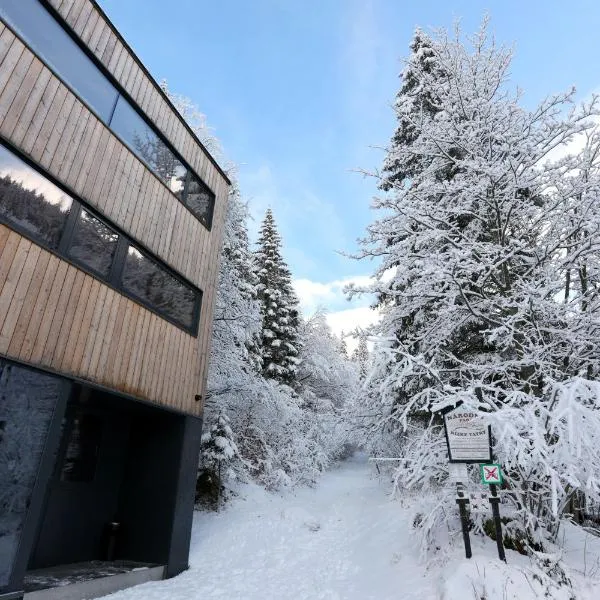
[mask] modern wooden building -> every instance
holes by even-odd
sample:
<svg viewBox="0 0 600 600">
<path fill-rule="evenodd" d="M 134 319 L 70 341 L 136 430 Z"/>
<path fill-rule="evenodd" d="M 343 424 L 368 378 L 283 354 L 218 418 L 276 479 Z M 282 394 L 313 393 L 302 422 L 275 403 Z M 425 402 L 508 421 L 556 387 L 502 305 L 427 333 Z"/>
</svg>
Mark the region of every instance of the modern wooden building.
<svg viewBox="0 0 600 600">
<path fill-rule="evenodd" d="M 94 0 L 0 0 L 0 599 L 22 598 L 29 573 L 69 564 L 126 564 L 156 567 L 168 578 L 187 568 L 193 502 L 218 260 L 229 181 Z"/>
</svg>

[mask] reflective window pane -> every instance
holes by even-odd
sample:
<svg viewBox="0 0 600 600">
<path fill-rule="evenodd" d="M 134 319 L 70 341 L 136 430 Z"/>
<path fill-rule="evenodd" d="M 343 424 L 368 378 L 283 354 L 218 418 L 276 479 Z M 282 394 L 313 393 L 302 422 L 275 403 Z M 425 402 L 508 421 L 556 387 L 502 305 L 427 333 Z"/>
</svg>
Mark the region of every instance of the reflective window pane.
<svg viewBox="0 0 600 600">
<path fill-rule="evenodd" d="M 82 263 L 94 271 L 105 277 L 108 277 L 112 263 L 118 240 L 118 235 L 106 225 L 85 210 L 81 209 L 68 252 L 70 257 Z"/>
<path fill-rule="evenodd" d="M 57 378 L 8 363 L 0 359 L 0 588 L 8 585 L 14 561 L 31 498 L 52 416 L 62 389 L 62 382 Z"/>
<path fill-rule="evenodd" d="M 148 125 L 137 112 L 124 98 L 120 97 L 117 104 L 110 126 L 123 140 L 140 159 L 144 161 L 149 168 L 177 195 L 182 191 L 186 173 L 186 169 L 169 148 Z"/>
<path fill-rule="evenodd" d="M 131 245 L 128 250 L 122 277 L 122 282 L 124 289 L 152 307 L 190 330 L 194 323 L 194 311 L 197 299 L 197 292 L 171 275 L 153 260 L 143 254 Z"/>
<path fill-rule="evenodd" d="M 53 70 L 87 103 L 92 107 L 104 122 L 108 121 L 118 94 L 116 90 L 93 62 L 45 8 L 41 4 L 38 0 L 0 0 L 0 15 Z"/>
<path fill-rule="evenodd" d="M 186 197 L 186 204 L 191 211 L 208 227 L 210 227 L 214 203 L 214 196 L 210 190 L 192 174 L 188 182 L 188 187 Z"/>
<path fill-rule="evenodd" d="M 52 249 L 57 249 L 73 199 L 4 147 L 0 145 L 0 219 L 40 241 Z"/>
</svg>

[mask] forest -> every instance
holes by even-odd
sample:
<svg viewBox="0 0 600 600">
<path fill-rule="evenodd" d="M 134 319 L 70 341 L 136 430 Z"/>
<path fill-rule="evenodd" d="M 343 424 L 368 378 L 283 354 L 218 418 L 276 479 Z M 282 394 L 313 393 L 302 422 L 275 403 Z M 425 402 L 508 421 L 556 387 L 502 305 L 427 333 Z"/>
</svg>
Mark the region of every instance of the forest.
<svg viewBox="0 0 600 600">
<path fill-rule="evenodd" d="M 255 251 L 248 240 L 249 209 L 236 185 L 232 190 L 219 279 L 199 491 L 220 503 L 230 481 L 249 478 L 270 489 L 316 482 L 322 470 L 359 449 L 367 453 L 387 476 L 396 495 L 420 499 L 413 506 L 413 528 L 423 556 L 431 558 L 458 525 L 441 412 L 462 405 L 491 425 L 494 456 L 505 472 L 502 493 L 504 546 L 530 557 L 548 577 L 546 592 L 573 584 L 561 558 L 561 535 L 566 521 L 588 531 L 600 531 L 600 336 L 600 158 L 599 99 L 593 95 L 578 104 L 573 90 L 549 96 L 538 105 L 527 109 L 509 75 L 514 51 L 495 42 L 486 21 L 470 38 L 459 30 L 415 31 L 394 105 L 396 124 L 380 171 L 365 173 L 376 180 L 380 192 L 371 202 L 373 219 L 351 258 L 374 265 L 369 286 L 348 286 L 347 296 L 367 295 L 380 318 L 370 329 L 354 331 L 362 347 L 349 359 L 343 342 L 329 330 L 325 312 L 300 316 L 289 269 L 281 256 L 282 243 L 271 210 L 266 212 Z M 494 537 L 489 516 L 472 512 L 470 526 L 473 535 Z M 184 113 L 195 110 L 188 100 L 172 95 Z M 471 485 L 478 481 L 478 471 L 470 467 Z"/>
</svg>

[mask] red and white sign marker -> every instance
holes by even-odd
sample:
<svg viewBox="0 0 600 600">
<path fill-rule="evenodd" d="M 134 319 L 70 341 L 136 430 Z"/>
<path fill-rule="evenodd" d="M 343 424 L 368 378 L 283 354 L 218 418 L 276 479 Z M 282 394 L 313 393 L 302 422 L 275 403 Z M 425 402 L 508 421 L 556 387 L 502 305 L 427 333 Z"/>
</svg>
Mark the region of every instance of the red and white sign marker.
<svg viewBox="0 0 600 600">
<path fill-rule="evenodd" d="M 481 479 L 481 483 L 488 485 L 501 485 L 503 480 L 502 475 L 501 468 L 499 464 L 489 464 L 487 465 L 480 465 Z"/>
</svg>

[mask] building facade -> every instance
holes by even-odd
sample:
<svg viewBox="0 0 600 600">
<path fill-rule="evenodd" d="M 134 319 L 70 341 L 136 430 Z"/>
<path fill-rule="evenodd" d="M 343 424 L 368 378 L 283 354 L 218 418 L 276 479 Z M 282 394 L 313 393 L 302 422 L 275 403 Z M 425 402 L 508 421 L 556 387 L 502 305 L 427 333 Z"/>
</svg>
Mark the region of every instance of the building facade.
<svg viewBox="0 0 600 600">
<path fill-rule="evenodd" d="M 164 576 L 173 576 L 187 567 L 196 472 L 218 262 L 229 181 L 95 2 L 91 0 L 1 0 L 0 11 L 0 599 L 21 598 L 29 573 L 62 565 L 94 561 L 117 561 L 163 567 Z"/>
</svg>

